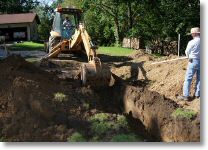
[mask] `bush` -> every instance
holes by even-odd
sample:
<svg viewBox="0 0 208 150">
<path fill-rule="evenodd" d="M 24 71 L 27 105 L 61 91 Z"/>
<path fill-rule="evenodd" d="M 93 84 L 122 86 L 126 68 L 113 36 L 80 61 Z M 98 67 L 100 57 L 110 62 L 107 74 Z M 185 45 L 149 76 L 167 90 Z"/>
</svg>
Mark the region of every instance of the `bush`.
<svg viewBox="0 0 208 150">
<path fill-rule="evenodd" d="M 108 120 L 109 116 L 107 113 L 100 113 L 96 114 L 90 118 L 90 121 L 104 121 Z"/>
<path fill-rule="evenodd" d="M 101 135 L 109 131 L 109 130 L 113 130 L 112 129 L 113 124 L 108 122 L 101 122 L 97 121 L 99 122 L 93 122 L 91 128 L 93 132 L 97 135 Z"/>
<path fill-rule="evenodd" d="M 113 136 L 114 137 L 110 140 L 113 142 L 141 142 L 142 140 L 135 135 L 133 134 L 120 134 Z"/>
<path fill-rule="evenodd" d="M 0 142 L 4 142 L 4 141 L 3 137 L 0 137 Z"/>
<path fill-rule="evenodd" d="M 100 113 L 96 114 L 89 119 L 90 122 L 92 123 L 91 128 L 91 129 L 95 134 L 100 136 L 101 135 L 111 130 L 112 130 L 112 126 L 113 126 L 112 122 L 111 122 L 107 119 L 109 119 L 109 114 L 105 113 Z"/>
<path fill-rule="evenodd" d="M 70 142 L 86 142 L 86 140 L 83 136 L 83 135 L 78 132 L 76 132 L 72 134 L 72 136 L 67 139 L 69 143 Z"/>
<path fill-rule="evenodd" d="M 59 93 L 55 93 L 54 96 L 54 100 L 60 102 L 64 102 L 68 100 L 66 95 L 62 93 L 58 92 Z"/>
<path fill-rule="evenodd" d="M 126 117 L 122 115 L 118 115 L 117 118 L 117 124 L 121 127 L 127 127 L 128 125 L 128 123 Z"/>
<path fill-rule="evenodd" d="M 128 123 L 126 117 L 122 115 L 118 115 L 115 122 L 114 121 L 113 128 L 118 131 L 119 129 L 123 128 L 124 130 L 124 127 L 127 131 L 129 127 L 128 128 Z"/>
<path fill-rule="evenodd" d="M 197 114 L 197 113 L 191 110 L 183 109 L 184 108 L 179 108 L 175 110 L 172 114 L 173 117 L 178 118 L 185 118 L 190 119 L 194 118 Z"/>
<path fill-rule="evenodd" d="M 113 114 L 105 113 L 99 113 L 90 117 L 89 121 L 91 124 L 91 130 L 90 130 L 93 135 L 90 141 L 95 142 L 102 141 L 124 142 L 135 142 L 142 141 L 142 138 L 139 137 L 130 130 L 127 119 L 124 115 Z"/>
</svg>

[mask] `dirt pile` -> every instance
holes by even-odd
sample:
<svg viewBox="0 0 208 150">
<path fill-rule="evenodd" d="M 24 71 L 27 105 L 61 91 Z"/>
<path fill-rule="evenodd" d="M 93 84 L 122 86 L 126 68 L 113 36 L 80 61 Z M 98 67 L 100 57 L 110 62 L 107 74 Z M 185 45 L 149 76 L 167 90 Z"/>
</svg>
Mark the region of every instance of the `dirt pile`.
<svg viewBox="0 0 208 150">
<path fill-rule="evenodd" d="M 156 92 L 149 91 L 147 85 L 150 83 L 143 80 L 127 82 L 114 75 L 116 81 L 114 85 L 110 87 L 101 87 L 93 88 L 89 86 L 84 87 L 80 85 L 80 81 L 76 78 L 72 78 L 75 72 L 67 71 L 68 76 L 64 78 L 58 78 L 61 74 L 61 70 L 57 71 L 44 71 L 27 62 L 22 58 L 18 56 L 11 56 L 0 62 L 0 135 L 6 141 L 67 141 L 68 137 L 72 142 L 75 137 L 87 141 L 114 141 L 124 137 L 139 141 L 135 135 L 132 135 L 132 131 L 146 138 L 140 141 L 148 140 L 150 134 L 155 140 L 164 141 L 199 141 L 199 131 L 200 124 L 198 115 L 190 120 L 176 120 L 171 115 L 179 106 L 178 104 Z M 123 106 L 125 111 L 131 119 L 126 120 L 121 117 Z M 76 68 L 77 64 L 70 63 L 72 68 Z M 138 120 L 132 121 L 132 116 Z M 70 71 L 70 65 L 67 65 Z M 53 67 L 54 70 L 58 67 Z"/>
<path fill-rule="evenodd" d="M 181 60 L 177 61 L 169 63 L 164 63 L 152 65 L 151 64 L 148 68 L 147 77 L 154 82 L 150 87 L 149 89 L 155 91 L 160 91 L 162 95 L 163 94 L 170 98 L 175 98 L 178 94 L 182 94 L 182 88 L 185 75 L 186 71 L 187 64 L 187 60 Z"/>
<path fill-rule="evenodd" d="M 154 57 L 150 55 L 145 54 L 144 50 L 140 49 L 138 50 L 136 50 L 129 55 L 129 57 L 135 60 L 139 60 L 138 59 L 141 61 L 150 61 L 154 60 Z"/>
<path fill-rule="evenodd" d="M 123 79 L 129 84 L 134 85 L 131 87 L 127 87 L 125 91 L 125 97 L 123 98 L 124 102 L 125 110 L 128 114 L 130 112 L 135 118 L 139 118 L 145 126 L 150 133 L 157 136 L 157 139 L 160 139 L 164 141 L 200 141 L 200 99 L 194 99 L 189 102 L 178 101 L 177 96 L 182 94 L 182 91 L 184 79 L 188 62 L 185 60 L 181 60 L 157 64 L 153 65 L 152 63 L 155 62 L 174 59 L 178 56 L 155 57 L 138 51 L 129 56 L 135 59 L 126 62 L 122 62 L 120 65 L 115 64 L 112 68 L 112 72 Z M 179 108 L 190 109 L 197 113 L 197 117 L 193 120 L 186 119 L 177 119 L 173 118 L 171 114 Z M 191 87 L 191 94 L 193 95 L 194 91 L 194 87 L 195 77 Z M 140 90 L 137 88 L 142 86 L 147 90 Z M 152 60 L 147 59 L 148 57 L 153 58 Z"/>
<path fill-rule="evenodd" d="M 197 99 L 193 99 L 193 101 L 189 102 L 185 102 L 185 103 L 177 100 L 177 96 L 182 94 L 182 89 L 188 62 L 186 59 L 182 60 L 179 60 L 168 62 L 157 64 L 151 64 L 154 62 L 158 62 L 166 60 L 169 60 L 177 58 L 177 56 L 173 55 L 162 57 L 154 57 L 151 55 L 143 53 L 139 51 L 135 51 L 130 57 L 134 58 L 135 59 L 127 62 L 124 62 L 120 65 L 116 65 L 112 68 L 112 72 L 127 81 L 135 81 L 139 80 L 141 81 L 145 81 L 148 83 L 147 86 L 149 90 L 158 92 L 166 97 L 171 99 L 182 105 L 184 107 L 190 109 L 192 109 L 197 112 L 200 112 L 200 101 Z M 195 77 L 194 77 L 191 88 L 191 95 L 195 94 L 194 93 L 195 85 Z M 152 59 L 147 59 L 150 58 Z"/>
<path fill-rule="evenodd" d="M 67 141 L 69 137 L 73 141 L 77 134 L 81 134 L 85 139 L 85 141 L 110 141 L 115 138 L 113 136 L 116 134 L 126 134 L 131 133 L 129 136 L 135 140 L 138 140 L 129 128 L 129 126 L 125 120 L 120 120 L 126 124 L 124 127 L 117 118 L 120 118 L 122 104 L 119 99 L 112 100 L 116 87 L 100 88 L 82 87 L 78 79 L 68 78 L 63 80 L 57 77 L 54 71 L 53 73 L 44 71 L 27 62 L 22 58 L 18 56 L 9 56 L 7 59 L 0 61 L 0 137 L 5 141 Z M 93 122 L 91 121 L 93 117 L 101 112 L 103 113 L 107 113 L 108 123 L 97 121 Z M 144 128 L 140 130 L 140 136 L 144 132 Z"/>
<path fill-rule="evenodd" d="M 44 131 L 46 127 L 53 127 L 54 123 L 52 122 L 60 121 L 57 114 L 66 114 L 65 110 L 61 107 L 57 107 L 56 105 L 60 105 L 52 101 L 54 98 L 54 93 L 65 90 L 61 88 L 60 84 L 57 84 L 58 80 L 55 76 L 39 69 L 31 64 L 24 61 L 24 59 L 18 56 L 11 56 L 5 60 L 1 61 L 0 66 L 1 70 L 0 73 L 0 115 L 1 129 L 3 137 L 9 141 L 41 141 L 62 140 L 63 136 L 59 139 L 54 139 L 47 134 L 48 131 Z M 64 135 L 68 131 L 62 131 Z M 54 129 L 54 134 L 59 134 L 55 131 Z"/>
<path fill-rule="evenodd" d="M 182 101 L 177 100 L 177 96 L 180 95 L 182 95 L 183 89 L 183 85 L 185 77 L 187 67 L 188 63 L 187 59 L 183 60 L 181 60 L 170 62 L 160 64 L 152 65 L 151 64 L 146 66 L 147 73 L 146 74 L 147 77 L 150 81 L 151 79 L 151 84 L 147 85 L 150 87 L 148 89 L 152 91 L 156 91 L 164 95 L 168 98 L 172 99 L 183 106 L 184 107 L 189 109 L 193 109 L 195 111 L 200 113 L 200 100 L 198 99 L 193 99 L 192 101 L 185 103 L 180 102 Z M 194 93 L 196 77 L 194 75 L 194 77 L 191 88 L 191 95 L 194 96 Z"/>
<path fill-rule="evenodd" d="M 90 100 L 97 97 L 90 89 L 78 86 L 80 82 L 72 79 L 67 81 L 64 81 L 59 78 L 53 73 L 46 72 L 25 61 L 24 59 L 18 56 L 12 56 L 0 62 L 0 120 L 1 128 L 0 126 L 1 136 L 7 141 L 66 141 L 72 132 L 79 128 L 83 128 L 84 125 L 87 131 L 87 123 L 83 119 L 81 112 L 82 103 L 85 99 Z"/>
</svg>

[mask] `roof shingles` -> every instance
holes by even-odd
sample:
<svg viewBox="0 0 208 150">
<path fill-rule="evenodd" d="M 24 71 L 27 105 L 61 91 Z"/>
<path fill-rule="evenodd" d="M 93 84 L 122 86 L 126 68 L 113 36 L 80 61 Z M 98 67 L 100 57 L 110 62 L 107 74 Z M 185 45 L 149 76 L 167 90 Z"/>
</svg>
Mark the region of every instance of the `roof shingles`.
<svg viewBox="0 0 208 150">
<path fill-rule="evenodd" d="M 35 18 L 37 15 L 36 13 L 24 13 L 22 14 L 4 14 L 0 15 L 0 24 L 8 24 L 23 23 L 29 23 L 33 22 Z"/>
</svg>

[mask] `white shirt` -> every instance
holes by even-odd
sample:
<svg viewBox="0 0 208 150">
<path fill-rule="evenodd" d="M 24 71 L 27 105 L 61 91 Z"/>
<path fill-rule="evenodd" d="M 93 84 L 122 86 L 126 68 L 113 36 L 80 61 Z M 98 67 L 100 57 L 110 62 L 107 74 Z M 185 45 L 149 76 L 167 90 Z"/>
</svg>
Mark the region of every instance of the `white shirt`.
<svg viewBox="0 0 208 150">
<path fill-rule="evenodd" d="M 71 21 L 69 20 L 64 20 L 63 25 L 65 27 L 71 27 L 72 25 Z"/>
<path fill-rule="evenodd" d="M 198 36 L 196 37 L 195 37 L 190 41 L 189 42 L 185 51 L 187 57 L 190 58 L 196 59 L 200 59 L 200 37 Z"/>
</svg>

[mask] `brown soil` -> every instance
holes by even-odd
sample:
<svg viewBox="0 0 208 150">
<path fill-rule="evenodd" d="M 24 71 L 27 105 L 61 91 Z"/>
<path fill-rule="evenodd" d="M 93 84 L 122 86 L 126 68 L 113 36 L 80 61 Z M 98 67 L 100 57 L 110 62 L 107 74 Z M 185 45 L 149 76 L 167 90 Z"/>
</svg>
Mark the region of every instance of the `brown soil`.
<svg viewBox="0 0 208 150">
<path fill-rule="evenodd" d="M 199 114 L 190 120 L 184 119 L 174 119 L 171 115 L 174 110 L 179 107 L 182 107 L 186 104 L 178 104 L 172 100 L 168 93 L 162 93 L 163 86 L 156 87 L 154 84 L 160 81 L 156 78 L 149 75 L 157 76 L 164 80 L 162 75 L 157 75 L 164 70 L 158 66 L 160 71 L 156 73 L 152 72 L 156 67 L 149 66 L 154 57 L 143 54 L 137 56 L 133 61 L 131 57 L 125 58 L 118 58 L 116 62 L 112 62 L 113 58 L 105 58 L 104 62 L 110 62 L 116 83 L 110 87 L 106 87 L 94 88 L 89 86 L 85 87 L 81 86 L 77 75 L 80 64 L 81 63 L 75 60 L 60 64 L 65 66 L 60 66 L 59 61 L 54 62 L 50 62 L 48 67 L 43 67 L 45 71 L 27 62 L 23 58 L 16 56 L 11 56 L 0 62 L 0 135 L 7 141 L 67 141 L 67 138 L 75 132 L 81 132 L 88 140 L 95 134 L 91 131 L 89 117 L 100 112 L 108 113 L 113 118 L 123 111 L 128 114 L 130 126 L 134 132 L 144 136 L 145 140 L 156 141 L 200 141 L 200 123 Z M 62 102 L 55 100 L 54 94 L 58 92 L 66 94 L 67 100 Z M 102 141 L 109 141 L 109 137 L 118 131 L 108 132 Z M 138 81 L 138 66 L 143 74 L 143 79 Z M 127 133 L 126 128 L 118 132 Z M 169 76 L 171 73 L 170 68 L 168 68 Z M 89 107 L 84 106 L 87 103 Z M 135 121 L 131 119 L 137 118 Z"/>
<path fill-rule="evenodd" d="M 137 80 L 148 82 L 147 88 L 151 91 L 156 91 L 168 98 L 172 99 L 173 100 L 183 107 L 189 109 L 191 109 L 195 111 L 200 113 L 200 100 L 198 99 L 193 99 L 192 101 L 188 102 L 183 102 L 178 100 L 177 97 L 178 95 L 182 95 L 182 91 L 187 65 L 188 64 L 187 60 L 181 60 L 164 63 L 156 64 L 154 65 L 151 63 L 156 62 L 177 58 L 177 56 L 172 55 L 164 57 L 157 58 L 150 55 L 146 54 L 140 50 L 135 52 L 129 56 L 132 60 L 124 62 L 122 62 L 119 64 L 115 64 L 112 68 L 112 72 L 114 73 L 125 80 L 130 81 L 139 81 Z M 191 95 L 194 95 L 194 90 L 195 76 L 194 78 L 191 89 Z"/>
<path fill-rule="evenodd" d="M 46 71 L 44 71 L 30 63 L 27 62 L 22 58 L 18 56 L 11 56 L 0 62 L 0 134 L 4 141 L 66 141 L 73 133 L 78 132 L 82 133 L 85 137 L 87 141 L 92 139 L 94 135 L 93 131 L 91 131 L 89 119 L 93 115 L 101 112 L 108 113 L 111 118 L 110 120 L 114 120 L 115 116 L 122 114 L 121 108 L 122 104 L 119 99 L 114 99 L 114 93 L 116 90 L 117 86 L 113 87 L 106 87 L 99 88 L 85 87 L 81 86 L 80 81 L 76 79 L 77 77 L 72 78 L 69 76 L 61 75 L 59 79 L 60 71 L 55 63 Z M 102 141 L 108 141 L 117 133 L 129 133 L 130 129 L 116 129 L 104 135 Z M 55 100 L 54 94 L 58 92 L 64 93 L 67 96 L 67 100 L 62 102 Z M 139 130 L 139 134 L 146 136 L 144 126 Z M 71 63 L 71 67 L 76 68 L 80 63 L 73 65 Z M 50 69 L 54 70 L 57 69 L 58 71 L 49 71 Z M 72 71 L 72 75 L 77 74 Z M 68 66 L 70 70 L 70 65 L 63 64 Z"/>
<path fill-rule="evenodd" d="M 200 123 L 199 114 L 196 118 L 190 119 L 192 120 L 185 118 L 173 118 L 172 114 L 179 105 L 170 99 L 168 99 L 156 92 L 153 92 L 146 89 L 136 88 L 132 86 L 127 86 L 125 92 L 124 100 L 125 112 L 128 113 L 132 114 L 133 117 L 136 118 L 140 119 L 146 128 L 149 134 L 153 136 L 160 141 L 173 142 L 177 141 L 184 142 L 196 142 L 200 141 Z"/>
<path fill-rule="evenodd" d="M 59 126 L 59 124 L 53 124 L 53 122 L 61 122 L 65 116 L 67 109 L 63 106 L 57 103 L 53 102 L 53 94 L 60 91 L 66 92 L 66 90 L 62 88 L 60 80 L 55 76 L 39 69 L 31 64 L 26 62 L 23 58 L 16 56 L 12 56 L 1 62 L 0 65 L 1 70 L 0 73 L 0 84 L 1 82 L 0 91 L 0 118 L 1 124 L 2 134 L 5 139 L 9 141 L 51 141 L 55 140 L 59 141 L 64 139 L 64 132 L 68 132 L 65 126 Z M 62 134 L 62 136 L 58 137 L 50 135 L 49 131 L 53 133 L 54 131 L 54 135 L 58 134 Z M 54 125 L 61 129 L 56 131 Z M 71 92 L 66 94 L 70 97 Z M 47 132 L 47 128 L 51 129 Z M 73 103 L 75 101 L 71 100 Z"/>
</svg>

